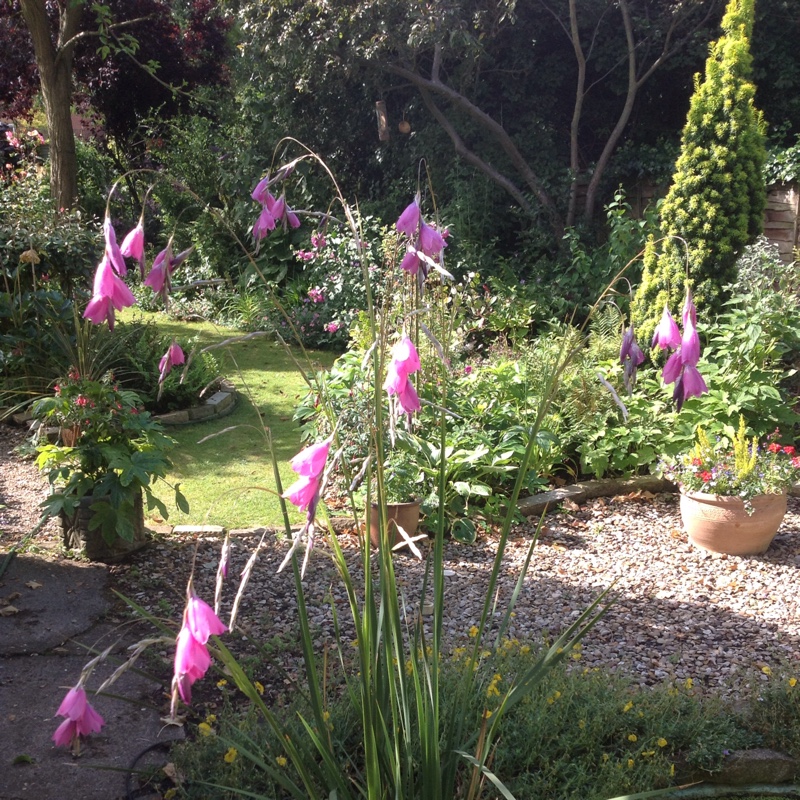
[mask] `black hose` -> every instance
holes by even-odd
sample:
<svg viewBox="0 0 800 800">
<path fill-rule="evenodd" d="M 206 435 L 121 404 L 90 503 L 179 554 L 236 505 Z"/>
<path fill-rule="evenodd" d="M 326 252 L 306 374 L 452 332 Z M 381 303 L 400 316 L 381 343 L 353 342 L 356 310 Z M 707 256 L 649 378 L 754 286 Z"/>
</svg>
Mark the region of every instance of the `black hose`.
<svg viewBox="0 0 800 800">
<path fill-rule="evenodd" d="M 142 787 L 134 788 L 132 784 L 133 778 L 137 772 L 136 766 L 141 759 L 147 754 L 152 751 L 160 750 L 168 753 L 173 743 L 172 741 L 160 741 L 150 745 L 137 754 L 131 763 L 126 773 L 125 784 L 126 800 L 135 800 L 146 795 L 150 790 Z"/>
</svg>

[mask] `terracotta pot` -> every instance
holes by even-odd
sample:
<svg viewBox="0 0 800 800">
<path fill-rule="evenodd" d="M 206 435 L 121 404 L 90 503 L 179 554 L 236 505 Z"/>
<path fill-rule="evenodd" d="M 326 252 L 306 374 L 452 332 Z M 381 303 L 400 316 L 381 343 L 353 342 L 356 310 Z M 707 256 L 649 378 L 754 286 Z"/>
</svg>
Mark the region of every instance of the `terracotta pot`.
<svg viewBox="0 0 800 800">
<path fill-rule="evenodd" d="M 391 547 L 397 544 L 404 539 L 397 529 L 398 524 L 410 537 L 415 535 L 418 529 L 420 512 L 420 501 L 413 501 L 404 503 L 386 504 L 386 510 L 389 536 Z M 380 538 L 378 505 L 373 503 L 368 518 L 371 545 L 375 547 L 379 546 Z"/>
<path fill-rule="evenodd" d="M 90 507 L 94 498 L 90 495 L 83 496 L 73 516 L 60 512 L 59 517 L 64 545 L 69 549 L 80 550 L 89 560 L 112 564 L 119 562 L 131 554 L 145 547 L 148 541 L 144 526 L 144 510 L 142 497 L 140 492 L 134 500 L 133 516 L 134 538 L 129 541 L 118 536 L 110 543 L 106 541 L 100 528 L 90 529 L 89 524 L 93 515 Z"/>
<path fill-rule="evenodd" d="M 68 428 L 60 428 L 59 433 L 62 445 L 68 447 L 72 447 L 76 446 L 81 430 L 79 425 L 74 425 Z"/>
<path fill-rule="evenodd" d="M 739 556 L 760 554 L 766 551 L 779 528 L 787 509 L 787 497 L 785 493 L 755 496 L 752 500 L 753 513 L 749 515 L 741 498 L 682 491 L 680 501 L 681 516 L 691 543 L 709 551 Z"/>
</svg>

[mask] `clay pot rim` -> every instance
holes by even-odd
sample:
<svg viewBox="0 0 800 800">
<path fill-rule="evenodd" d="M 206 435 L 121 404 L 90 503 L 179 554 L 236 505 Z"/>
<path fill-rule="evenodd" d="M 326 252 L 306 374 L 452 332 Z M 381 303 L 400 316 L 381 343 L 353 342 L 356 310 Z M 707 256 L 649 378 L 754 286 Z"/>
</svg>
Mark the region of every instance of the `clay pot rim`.
<svg viewBox="0 0 800 800">
<path fill-rule="evenodd" d="M 740 503 L 744 506 L 744 499 L 737 495 L 722 495 L 703 492 L 695 490 L 688 490 L 681 486 L 679 490 L 681 495 L 702 501 L 709 502 L 723 502 Z M 751 503 L 759 501 L 765 498 L 771 498 L 786 497 L 789 493 L 785 490 L 782 492 L 758 494 L 749 499 Z"/>
</svg>

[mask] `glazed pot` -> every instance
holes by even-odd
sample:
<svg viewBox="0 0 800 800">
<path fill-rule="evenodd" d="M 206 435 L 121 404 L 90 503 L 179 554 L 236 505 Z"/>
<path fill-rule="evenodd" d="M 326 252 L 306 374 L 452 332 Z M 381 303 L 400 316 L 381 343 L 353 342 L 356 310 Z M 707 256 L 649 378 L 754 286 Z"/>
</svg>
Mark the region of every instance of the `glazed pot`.
<svg viewBox="0 0 800 800">
<path fill-rule="evenodd" d="M 682 490 L 680 501 L 681 516 L 690 542 L 700 548 L 714 552 L 740 556 L 762 554 L 767 550 L 778 530 L 787 510 L 787 494 L 758 495 L 751 500 L 753 512 L 749 514 L 741 498 L 724 496 Z"/>
<path fill-rule="evenodd" d="M 421 502 L 416 500 L 410 502 L 386 504 L 386 510 L 389 538 L 391 547 L 400 543 L 403 539 L 397 528 L 402 527 L 409 537 L 413 537 L 418 530 Z M 380 540 L 378 504 L 373 503 L 368 518 L 371 545 L 378 548 Z"/>
</svg>

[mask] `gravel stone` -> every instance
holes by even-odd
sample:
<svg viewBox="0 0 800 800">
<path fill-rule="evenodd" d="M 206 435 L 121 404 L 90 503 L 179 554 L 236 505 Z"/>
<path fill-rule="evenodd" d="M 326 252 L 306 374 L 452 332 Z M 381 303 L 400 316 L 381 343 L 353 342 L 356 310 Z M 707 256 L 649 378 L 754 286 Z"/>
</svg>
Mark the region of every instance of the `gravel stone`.
<svg viewBox="0 0 800 800">
<path fill-rule="evenodd" d="M 601 668 L 622 671 L 643 686 L 663 682 L 684 683 L 691 677 L 696 692 L 739 696 L 776 678 L 781 667 L 800 676 L 800 615 L 796 601 L 800 560 L 800 500 L 790 497 L 788 514 L 769 550 L 763 556 L 737 557 L 707 553 L 691 546 L 682 530 L 677 497 L 644 493 L 593 500 L 546 517 L 507 635 L 523 640 L 553 639 L 609 586 L 613 604 L 586 637 L 572 669 Z M 299 675 L 298 617 L 291 569 L 276 573 L 288 547 L 280 532 L 233 530 L 230 576 L 223 593 L 221 617 L 226 622 L 237 590 L 238 577 L 255 548 L 261 548 L 242 600 L 232 646 L 242 653 L 265 645 L 269 657 L 292 676 Z M 128 563 L 110 567 L 112 586 L 161 617 L 167 602 L 177 623 L 193 561 L 196 592 L 211 602 L 222 537 L 207 533 L 160 533 Z M 449 541 L 445 545 L 444 627 L 449 648 L 466 643 L 470 626 L 478 624 L 497 545 L 497 535 L 489 532 L 471 547 Z M 31 461 L 21 461 L 12 450 L 24 440 L 24 432 L 5 426 L 0 427 L 0 538 L 4 550 L 35 526 L 46 485 Z M 333 604 L 345 646 L 356 640 L 346 594 L 339 580 L 324 536 L 317 538 L 303 583 L 311 628 L 318 645 L 334 646 Z M 512 530 L 497 587 L 495 624 L 499 622 L 514 589 L 535 529 L 528 523 Z M 428 611 L 429 597 L 419 602 L 425 567 L 408 553 L 397 552 L 394 558 L 398 587 L 410 618 Z M 358 534 L 352 523 L 339 520 L 334 527 L 357 586 L 363 585 Z M 57 526 L 50 521 L 36 537 L 32 554 L 62 559 Z M 284 674 L 266 667 L 261 683 L 285 692 Z"/>
</svg>

